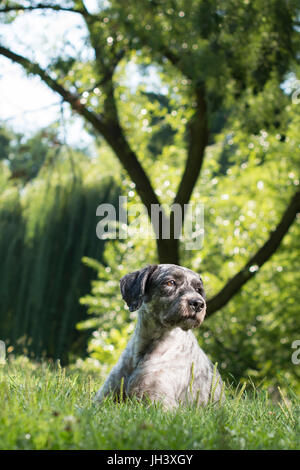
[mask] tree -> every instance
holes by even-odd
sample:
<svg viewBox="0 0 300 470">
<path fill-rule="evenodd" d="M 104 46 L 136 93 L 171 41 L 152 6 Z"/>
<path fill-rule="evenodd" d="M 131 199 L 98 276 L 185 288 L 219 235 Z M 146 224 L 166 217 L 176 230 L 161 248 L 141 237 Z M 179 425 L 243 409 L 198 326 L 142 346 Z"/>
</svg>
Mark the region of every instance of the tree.
<svg viewBox="0 0 300 470">
<path fill-rule="evenodd" d="M 189 202 L 194 188 L 202 169 L 207 147 L 213 141 L 218 121 L 228 122 L 230 116 L 242 116 L 251 112 L 251 101 L 262 94 L 271 82 L 275 83 L 278 90 L 286 72 L 291 71 L 297 55 L 296 25 L 299 13 L 297 2 L 278 0 L 243 2 L 232 0 L 219 1 L 215 0 L 168 1 L 153 0 L 101 2 L 98 13 L 90 13 L 83 0 L 51 2 L 19 2 L 5 1 L 0 10 L 6 21 L 13 21 L 20 12 L 30 12 L 37 10 L 74 13 L 81 16 L 85 23 L 87 44 L 93 53 L 93 58 L 84 59 L 65 54 L 52 61 L 47 68 L 43 68 L 37 63 L 12 50 L 4 44 L 0 46 L 0 54 L 21 65 L 27 72 L 38 76 L 91 125 L 96 135 L 101 135 L 111 148 L 127 172 L 149 214 L 152 205 L 161 203 L 124 125 L 119 112 L 118 89 L 120 85 L 116 78 L 119 68 L 135 54 L 142 64 L 153 63 L 170 81 L 176 77 L 181 86 L 177 98 L 183 100 L 186 117 L 186 160 L 173 202 L 183 207 Z M 248 280 L 255 275 L 256 270 L 249 270 L 253 263 L 259 267 L 263 265 L 277 249 L 299 211 L 300 195 L 298 190 L 288 204 L 277 226 L 265 242 L 238 273 L 207 303 L 211 314 L 225 305 Z M 179 241 L 174 236 L 174 219 L 164 212 L 166 220 L 170 217 L 171 237 L 167 240 L 161 237 L 156 240 L 159 262 L 180 264 Z M 280 109 L 273 108 L 276 118 L 270 113 L 265 125 L 276 125 L 281 128 Z M 259 119 L 254 118 L 251 122 L 244 122 L 251 133 L 259 133 Z M 169 88 L 169 95 L 175 92 Z"/>
<path fill-rule="evenodd" d="M 18 181 L 23 184 L 35 178 L 47 159 L 50 161 L 54 160 L 62 145 L 59 139 L 58 133 L 54 126 L 40 131 L 35 135 L 27 139 L 23 135 L 14 133 L 3 126 L 0 129 L 1 160 L 4 160 L 11 172 L 10 178 Z"/>
<path fill-rule="evenodd" d="M 82 264 L 82 257 L 88 255 L 102 261 L 105 241 L 90 237 L 95 221 L 94 208 L 99 202 L 117 204 L 120 193 L 120 187 L 116 178 L 108 174 L 100 158 L 94 158 L 94 164 L 90 165 L 90 157 L 81 150 L 64 145 L 54 126 L 50 126 L 27 138 L 23 135 L 14 133 L 2 127 L 0 137 L 4 150 L 1 154 L 0 169 L 0 323 L 1 337 L 15 353 L 24 353 L 31 357 L 50 357 L 66 363 L 70 354 L 85 354 L 86 336 L 78 333 L 74 325 L 86 317 L 86 311 L 79 305 L 78 297 L 86 293 L 93 275 Z"/>
</svg>

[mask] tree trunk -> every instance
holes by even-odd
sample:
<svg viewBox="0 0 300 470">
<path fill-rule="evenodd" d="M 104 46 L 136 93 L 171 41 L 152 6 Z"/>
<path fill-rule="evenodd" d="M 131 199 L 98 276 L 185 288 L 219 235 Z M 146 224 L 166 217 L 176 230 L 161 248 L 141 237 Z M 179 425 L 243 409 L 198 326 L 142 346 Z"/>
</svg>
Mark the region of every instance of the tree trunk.
<svg viewBox="0 0 300 470">
<path fill-rule="evenodd" d="M 159 263 L 164 264 L 174 264 L 178 265 L 180 264 L 179 255 L 179 240 L 177 239 L 162 239 L 160 238 L 156 240 L 157 248 Z"/>
</svg>

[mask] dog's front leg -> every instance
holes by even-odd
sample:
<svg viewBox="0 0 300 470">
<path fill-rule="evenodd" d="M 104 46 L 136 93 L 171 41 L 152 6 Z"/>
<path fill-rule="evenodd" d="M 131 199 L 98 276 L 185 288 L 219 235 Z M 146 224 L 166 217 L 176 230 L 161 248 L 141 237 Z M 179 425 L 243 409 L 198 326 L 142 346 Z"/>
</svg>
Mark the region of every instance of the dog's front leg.
<svg viewBox="0 0 300 470">
<path fill-rule="evenodd" d="M 126 348 L 123 352 L 117 364 L 113 368 L 105 381 L 103 385 L 98 391 L 95 396 L 94 401 L 99 402 L 103 401 L 104 398 L 110 395 L 116 400 L 119 399 L 121 394 L 125 397 L 126 384 L 129 376 L 132 372 L 133 368 L 132 344 L 132 340 L 130 340 Z"/>
<path fill-rule="evenodd" d="M 121 386 L 122 380 L 122 374 L 121 374 L 117 364 L 110 373 L 102 387 L 99 389 L 94 398 L 94 401 L 99 402 L 103 402 L 104 398 L 110 395 L 115 399 L 117 399 L 120 395 Z"/>
</svg>

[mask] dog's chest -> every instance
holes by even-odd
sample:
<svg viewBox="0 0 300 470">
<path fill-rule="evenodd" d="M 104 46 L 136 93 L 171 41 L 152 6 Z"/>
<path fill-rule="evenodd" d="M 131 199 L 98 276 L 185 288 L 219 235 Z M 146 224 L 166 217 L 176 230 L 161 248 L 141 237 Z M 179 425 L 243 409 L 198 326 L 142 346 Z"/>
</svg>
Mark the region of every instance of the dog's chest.
<svg viewBox="0 0 300 470">
<path fill-rule="evenodd" d="M 135 394 L 139 396 L 150 394 L 153 399 L 160 397 L 171 402 L 169 403 L 185 402 L 191 390 L 194 399 L 198 392 L 201 403 L 207 401 L 211 379 L 211 367 L 209 359 L 199 346 L 195 337 L 191 331 L 184 331 L 180 328 L 176 328 L 161 340 L 154 343 L 150 349 L 139 357 L 134 368 L 126 381 L 126 392 L 130 395 Z"/>
<path fill-rule="evenodd" d="M 199 347 L 195 337 L 191 332 L 185 332 L 179 328 L 175 328 L 164 340 L 155 344 L 151 350 L 145 354 L 140 363 L 144 370 L 150 373 L 158 372 L 168 374 L 176 375 L 179 371 L 182 379 L 185 375 L 189 378 L 192 364 L 195 360 L 199 363 L 198 359 L 202 351 Z"/>
</svg>

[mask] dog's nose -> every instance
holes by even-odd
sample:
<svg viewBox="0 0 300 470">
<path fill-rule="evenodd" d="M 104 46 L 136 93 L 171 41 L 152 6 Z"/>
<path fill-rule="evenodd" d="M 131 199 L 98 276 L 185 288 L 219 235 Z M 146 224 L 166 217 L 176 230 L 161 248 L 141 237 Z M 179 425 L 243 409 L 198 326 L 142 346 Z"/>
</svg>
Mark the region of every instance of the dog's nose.
<svg viewBox="0 0 300 470">
<path fill-rule="evenodd" d="M 189 300 L 189 306 L 196 312 L 198 312 L 203 309 L 204 305 L 205 305 L 203 300 L 196 299 L 193 299 Z"/>
</svg>

